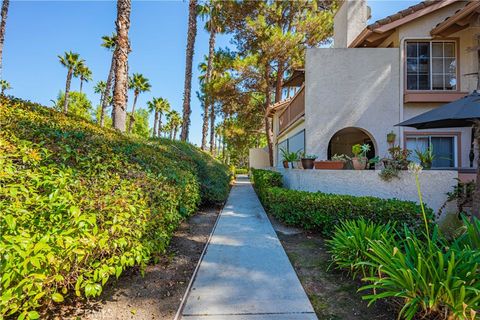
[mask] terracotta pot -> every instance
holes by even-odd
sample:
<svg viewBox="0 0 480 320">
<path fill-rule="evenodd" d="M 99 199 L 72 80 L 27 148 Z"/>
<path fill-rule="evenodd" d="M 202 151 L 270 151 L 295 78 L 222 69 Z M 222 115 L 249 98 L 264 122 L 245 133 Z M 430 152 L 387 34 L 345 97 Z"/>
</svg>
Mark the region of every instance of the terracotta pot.
<svg viewBox="0 0 480 320">
<path fill-rule="evenodd" d="M 353 158 L 352 159 L 352 163 L 355 170 L 364 170 L 366 168 L 367 160 L 366 158 L 359 158 L 355 157 Z"/>
<path fill-rule="evenodd" d="M 314 159 L 301 159 L 302 165 L 303 168 L 306 169 L 313 169 L 314 167 Z"/>
<path fill-rule="evenodd" d="M 290 168 L 289 167 L 289 162 L 287 161 L 283 161 L 283 167 L 286 169 Z"/>
<path fill-rule="evenodd" d="M 324 170 L 341 170 L 344 168 L 344 164 L 346 164 L 342 161 L 315 161 L 314 163 L 315 169 Z"/>
</svg>

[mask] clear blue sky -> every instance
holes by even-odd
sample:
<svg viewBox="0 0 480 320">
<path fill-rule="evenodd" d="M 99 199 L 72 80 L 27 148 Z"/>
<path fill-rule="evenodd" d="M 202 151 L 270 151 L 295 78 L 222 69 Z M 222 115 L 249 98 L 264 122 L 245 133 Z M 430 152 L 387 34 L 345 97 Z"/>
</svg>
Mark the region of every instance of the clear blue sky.
<svg viewBox="0 0 480 320">
<path fill-rule="evenodd" d="M 12 0 L 10 5 L 4 49 L 3 72 L 4 79 L 8 80 L 14 88 L 8 93 L 19 97 L 51 106 L 50 100 L 56 98 L 60 90 L 64 90 L 66 74 L 66 70 L 59 64 L 57 56 L 65 51 L 71 50 L 79 53 L 93 72 L 94 81 L 85 85 L 84 90 L 96 106 L 100 97 L 93 92 L 94 82 L 106 79 L 110 64 L 111 54 L 101 47 L 101 36 L 111 34 L 114 30 L 114 22 L 116 15 L 116 3 L 112 1 L 19 1 Z M 183 92 L 186 36 L 188 12 L 188 1 L 133 1 L 130 32 L 132 51 L 129 58 L 130 73 L 139 72 L 149 78 L 152 85 L 152 91 L 139 96 L 138 107 L 145 107 L 148 100 L 155 96 L 166 97 L 175 110 L 181 111 Z M 196 39 L 192 96 L 192 114 L 190 134 L 190 141 L 199 145 L 201 137 L 201 106 L 194 92 L 198 90 L 198 65 L 208 50 L 208 35 L 203 28 L 204 23 L 199 19 L 199 31 Z M 372 9 L 372 20 L 378 19 L 414 4 L 419 1 L 375 1 L 369 0 L 369 4 Z M 223 47 L 228 45 L 228 38 L 224 36 L 218 38 L 217 45 Z M 78 90 L 79 80 L 73 80 L 72 90 Z M 129 97 L 129 109 L 133 99 Z"/>
</svg>

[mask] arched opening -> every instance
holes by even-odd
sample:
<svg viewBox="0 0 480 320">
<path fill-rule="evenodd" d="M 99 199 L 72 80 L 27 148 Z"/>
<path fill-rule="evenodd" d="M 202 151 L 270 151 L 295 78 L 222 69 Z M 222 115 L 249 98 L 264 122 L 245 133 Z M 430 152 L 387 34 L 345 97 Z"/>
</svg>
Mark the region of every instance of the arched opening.
<svg viewBox="0 0 480 320">
<path fill-rule="evenodd" d="M 328 147 L 328 159 L 331 159 L 332 156 L 336 154 L 340 155 L 344 154 L 348 156 L 353 156 L 352 150 L 352 146 L 356 144 L 366 144 L 370 145 L 370 150 L 367 154 L 368 159 L 374 158 L 376 154 L 376 150 L 375 143 L 373 139 L 369 133 L 362 129 L 352 127 L 348 127 L 338 131 L 334 134 L 330 140 Z"/>
</svg>

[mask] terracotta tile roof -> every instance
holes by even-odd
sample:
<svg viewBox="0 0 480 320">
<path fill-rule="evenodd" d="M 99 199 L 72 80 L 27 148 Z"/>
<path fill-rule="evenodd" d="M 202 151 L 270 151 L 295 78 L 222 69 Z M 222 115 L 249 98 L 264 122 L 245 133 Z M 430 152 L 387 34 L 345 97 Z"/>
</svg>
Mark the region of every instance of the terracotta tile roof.
<svg viewBox="0 0 480 320">
<path fill-rule="evenodd" d="M 442 2 L 442 0 L 426 0 L 428 1 L 423 1 L 415 5 L 409 7 L 396 13 L 376 21 L 373 23 L 367 26 L 368 29 L 373 30 L 377 28 L 408 16 L 427 7 L 437 3 Z"/>
<path fill-rule="evenodd" d="M 443 21 L 437 24 L 436 27 L 431 30 L 431 34 L 434 35 L 441 34 L 441 32 L 450 27 L 459 21 L 463 19 L 467 19 L 473 14 L 478 14 L 478 10 L 480 7 L 480 1 L 469 1 L 463 8 L 459 9 L 452 15 L 448 17 Z"/>
</svg>

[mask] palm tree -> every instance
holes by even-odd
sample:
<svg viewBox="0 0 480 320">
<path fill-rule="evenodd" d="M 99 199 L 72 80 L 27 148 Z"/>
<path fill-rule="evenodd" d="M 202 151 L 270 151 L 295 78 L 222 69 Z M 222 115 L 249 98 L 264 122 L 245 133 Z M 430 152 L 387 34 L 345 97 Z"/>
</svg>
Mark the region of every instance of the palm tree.
<svg viewBox="0 0 480 320">
<path fill-rule="evenodd" d="M 147 105 L 149 112 L 154 112 L 154 124 L 152 136 L 155 138 L 155 137 L 160 136 L 160 129 L 157 133 L 157 126 L 159 114 L 158 109 L 156 103 L 156 99 L 158 98 L 153 98 L 152 101 L 148 101 L 147 104 Z"/>
<path fill-rule="evenodd" d="M 176 136 L 179 128 L 182 124 L 182 119 L 179 113 L 175 110 L 172 110 L 167 114 L 168 120 L 167 126 L 171 128 L 170 135 L 170 139 L 176 140 Z"/>
<path fill-rule="evenodd" d="M 94 87 L 94 92 L 98 94 L 100 94 L 100 100 L 99 104 L 100 108 L 100 124 L 102 128 L 104 124 L 104 109 L 102 108 L 103 104 L 103 99 L 106 89 L 106 82 L 104 81 L 98 81 Z"/>
<path fill-rule="evenodd" d="M 188 141 L 191 110 L 190 102 L 191 94 L 192 71 L 192 67 L 194 51 L 194 47 L 197 29 L 196 23 L 197 13 L 197 0 L 189 0 L 189 17 L 188 24 L 187 43 L 186 54 L 185 77 L 184 89 L 183 104 L 183 123 L 181 133 L 181 141 Z"/>
<path fill-rule="evenodd" d="M 92 80 L 92 71 L 83 63 L 81 63 L 77 68 L 75 72 L 74 71 L 74 76 L 80 78 L 80 85 L 79 92 L 82 92 L 83 84 L 83 82 L 88 82 Z"/>
<path fill-rule="evenodd" d="M 221 8 L 221 2 L 217 0 L 210 0 L 207 4 L 203 5 L 199 11 L 202 18 L 207 20 L 204 28 L 209 32 L 209 51 L 206 71 L 206 76 L 205 83 L 211 82 L 212 77 L 212 72 L 215 54 L 215 50 L 216 34 L 223 31 L 219 19 L 219 15 Z M 213 152 L 215 121 L 215 117 L 214 102 L 213 98 L 207 95 L 205 99 L 204 114 L 204 125 L 202 129 L 202 149 L 205 150 L 206 146 L 206 133 L 208 126 L 208 116 L 210 115 L 211 128 L 210 131 L 210 152 Z M 203 140 L 205 136 L 205 143 Z"/>
<path fill-rule="evenodd" d="M 115 82 L 113 94 L 113 127 L 118 130 L 124 132 L 126 128 L 126 113 L 128 98 L 128 56 L 130 49 L 128 34 L 130 26 L 131 0 L 117 0 L 117 18 L 116 22 L 117 36 L 114 54 L 115 78 Z"/>
<path fill-rule="evenodd" d="M 68 101 L 69 95 L 72 76 L 76 72 L 79 65 L 83 63 L 83 60 L 81 60 L 79 54 L 68 51 L 70 52 L 65 52 L 63 56 L 58 56 L 60 63 L 68 69 L 67 75 L 66 82 L 65 96 L 63 104 L 63 112 L 66 113 L 68 112 Z"/>
<path fill-rule="evenodd" d="M 112 55 L 110 68 L 106 83 L 106 88 L 101 98 L 102 103 L 101 106 L 101 120 L 104 118 L 105 111 L 109 104 L 107 103 L 112 100 L 110 98 L 109 100 L 113 79 L 114 81 L 115 65 L 115 57 L 113 53 L 115 49 L 117 37 L 114 32 L 111 37 L 107 36 L 102 37 L 103 42 L 102 42 L 101 46 L 112 52 Z M 101 121 L 100 126 L 103 127 L 105 122 Z"/>
<path fill-rule="evenodd" d="M 9 4 L 9 0 L 3 0 L 1 12 L 0 33 L 0 79 L 2 79 L 2 69 L 3 65 L 2 64 L 3 50 L 3 46 L 5 37 L 6 25 L 6 21 L 8 12 Z"/>
<path fill-rule="evenodd" d="M 135 119 L 134 117 L 136 104 L 138 97 L 139 94 L 145 92 L 150 91 L 151 86 L 148 79 L 143 76 L 143 75 L 138 73 L 134 73 L 129 79 L 129 89 L 135 90 L 134 91 L 134 99 L 128 125 L 128 132 L 130 133 L 132 129 Z"/>
<path fill-rule="evenodd" d="M 160 133 L 162 129 L 162 115 L 164 114 L 168 114 L 168 111 L 169 113 L 171 108 L 170 104 L 167 99 L 163 98 L 158 98 L 157 101 L 157 106 L 159 115 L 158 120 L 158 129 Z"/>
<path fill-rule="evenodd" d="M 1 95 L 4 96 L 5 89 L 6 90 L 12 89 L 12 88 L 10 84 L 8 81 L 2 79 L 1 81 L 0 79 Z"/>
</svg>

